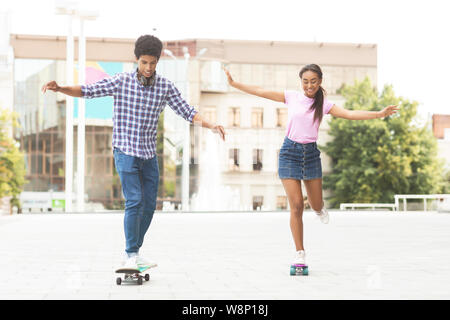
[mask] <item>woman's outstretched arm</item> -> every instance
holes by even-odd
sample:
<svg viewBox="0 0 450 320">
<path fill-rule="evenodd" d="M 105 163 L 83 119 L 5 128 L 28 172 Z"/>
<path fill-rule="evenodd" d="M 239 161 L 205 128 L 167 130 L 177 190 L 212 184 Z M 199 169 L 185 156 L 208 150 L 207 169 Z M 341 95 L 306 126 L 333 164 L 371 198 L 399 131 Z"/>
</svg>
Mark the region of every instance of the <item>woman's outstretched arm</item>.
<svg viewBox="0 0 450 320">
<path fill-rule="evenodd" d="M 333 105 L 329 113 L 334 116 L 340 118 L 351 120 L 367 120 L 371 119 L 382 118 L 390 116 L 396 113 L 399 109 L 398 107 L 393 105 L 386 107 L 380 111 L 375 111 L 353 110 L 348 110 L 339 106 Z"/>
<path fill-rule="evenodd" d="M 223 68 L 223 69 L 227 76 L 229 85 L 244 92 L 261 97 L 269 99 L 275 101 L 285 103 L 285 97 L 284 92 L 281 92 L 266 90 L 260 87 L 256 86 L 243 84 L 235 81 L 232 79 L 231 75 L 227 69 Z"/>
</svg>

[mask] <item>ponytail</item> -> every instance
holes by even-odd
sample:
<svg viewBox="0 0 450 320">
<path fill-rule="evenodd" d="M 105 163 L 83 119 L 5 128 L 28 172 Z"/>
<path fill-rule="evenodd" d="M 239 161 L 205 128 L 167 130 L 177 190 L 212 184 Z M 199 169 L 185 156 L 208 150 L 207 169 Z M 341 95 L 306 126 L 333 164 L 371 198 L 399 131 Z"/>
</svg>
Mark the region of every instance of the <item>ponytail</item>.
<svg viewBox="0 0 450 320">
<path fill-rule="evenodd" d="M 323 89 L 321 85 L 316 93 L 314 98 L 314 102 L 310 108 L 311 111 L 314 110 L 314 122 L 318 120 L 320 124 L 321 120 L 322 122 L 323 114 L 324 95 L 326 94 L 325 89 Z"/>
</svg>

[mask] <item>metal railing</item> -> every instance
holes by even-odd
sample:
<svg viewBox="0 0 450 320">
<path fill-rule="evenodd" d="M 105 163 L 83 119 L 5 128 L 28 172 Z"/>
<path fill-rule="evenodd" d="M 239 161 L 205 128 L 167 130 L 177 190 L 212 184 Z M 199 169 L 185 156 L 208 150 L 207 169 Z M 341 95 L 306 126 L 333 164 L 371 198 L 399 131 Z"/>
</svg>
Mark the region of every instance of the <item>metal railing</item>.
<svg viewBox="0 0 450 320">
<path fill-rule="evenodd" d="M 394 196 L 395 200 L 395 206 L 397 211 L 401 210 L 400 209 L 400 199 L 403 199 L 403 210 L 407 212 L 407 207 L 406 203 L 407 199 L 423 199 L 424 205 L 424 211 L 427 211 L 427 199 L 435 199 L 437 200 L 450 199 L 450 194 L 443 194 L 423 195 L 415 195 L 409 194 L 407 195 L 396 195 Z"/>
<path fill-rule="evenodd" d="M 375 210 L 375 208 L 379 208 L 386 207 L 391 208 L 394 212 L 396 209 L 395 204 L 387 203 L 341 203 L 340 206 L 340 210 L 344 210 L 347 208 L 352 208 L 353 210 L 356 208 L 372 208 L 372 210 Z"/>
<path fill-rule="evenodd" d="M 394 195 L 395 202 L 394 204 L 390 203 L 340 203 L 340 210 L 344 210 L 347 208 L 352 208 L 353 210 L 356 208 L 372 208 L 373 211 L 376 208 L 390 208 L 394 211 L 400 211 L 400 200 L 403 200 L 403 211 L 407 211 L 407 199 L 423 199 L 424 207 L 424 211 L 428 211 L 427 200 L 431 199 L 444 201 L 446 199 L 450 199 L 450 194 L 439 194 L 425 195 L 409 194 L 404 195 Z"/>
</svg>

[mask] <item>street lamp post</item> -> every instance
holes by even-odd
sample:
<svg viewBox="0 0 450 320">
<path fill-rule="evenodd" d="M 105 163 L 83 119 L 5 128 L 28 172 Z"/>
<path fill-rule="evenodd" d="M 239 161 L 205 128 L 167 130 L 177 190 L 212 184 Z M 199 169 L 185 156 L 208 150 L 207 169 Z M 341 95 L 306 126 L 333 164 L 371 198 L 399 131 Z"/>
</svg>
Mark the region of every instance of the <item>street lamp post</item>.
<svg viewBox="0 0 450 320">
<path fill-rule="evenodd" d="M 78 99 L 78 109 L 77 148 L 77 212 L 84 212 L 84 197 L 85 181 L 84 177 L 85 169 L 85 99 Z M 84 85 L 86 80 L 85 70 L 86 49 L 84 31 L 84 19 L 80 17 L 80 27 L 78 57 L 78 79 L 79 85 Z"/>
<path fill-rule="evenodd" d="M 66 94 L 66 129 L 65 138 L 66 142 L 65 161 L 65 212 L 72 212 L 72 198 L 73 176 L 73 114 L 74 98 Z M 73 69 L 74 63 L 74 48 L 73 25 L 73 16 L 75 15 L 76 3 L 67 1 L 58 1 L 56 5 L 56 14 L 64 15 L 68 15 L 68 31 L 66 43 L 66 85 L 73 85 L 74 75 Z"/>
<path fill-rule="evenodd" d="M 190 124 L 187 122 L 185 122 L 184 129 L 184 135 L 183 148 L 182 171 L 182 210 L 187 211 L 189 210 L 190 172 L 190 167 L 189 169 L 190 161 Z M 185 60 L 185 97 L 187 102 L 189 103 L 190 98 L 189 71 L 189 63 L 190 55 L 187 47 L 183 47 L 183 51 Z"/>
<path fill-rule="evenodd" d="M 72 205 L 73 181 L 73 131 L 73 120 L 74 98 L 70 96 L 66 95 L 66 153 L 65 194 L 65 212 L 69 212 L 73 211 Z M 66 58 L 66 82 L 69 86 L 73 85 L 74 79 L 74 48 L 73 25 L 73 15 L 68 16 L 69 29 L 66 44 L 67 57 Z"/>
<path fill-rule="evenodd" d="M 95 11 L 80 10 L 78 1 L 67 0 L 56 0 L 56 14 L 68 15 L 69 19 L 69 26 L 67 40 L 66 65 L 66 81 L 67 85 L 72 85 L 74 76 L 73 70 L 74 68 L 74 39 L 72 29 L 74 15 L 80 19 L 79 52 L 78 59 L 79 85 L 85 84 L 86 46 L 86 42 L 84 32 L 84 20 L 95 20 L 99 14 Z M 74 99 L 66 94 L 66 146 L 65 189 L 65 211 L 68 212 L 72 211 L 73 162 L 73 111 Z M 78 112 L 78 127 L 77 160 L 77 212 L 84 212 L 84 183 L 85 161 L 85 103 L 84 99 L 79 99 Z"/>
<path fill-rule="evenodd" d="M 85 99 L 78 99 L 78 109 L 77 154 L 77 212 L 84 212 L 85 198 L 84 200 L 85 186 Z M 98 13 L 95 11 L 80 10 L 76 13 L 80 20 L 79 48 L 78 59 L 78 75 L 79 85 L 84 85 L 86 82 L 86 39 L 84 31 L 84 24 L 85 20 L 94 20 L 98 17 Z"/>
</svg>

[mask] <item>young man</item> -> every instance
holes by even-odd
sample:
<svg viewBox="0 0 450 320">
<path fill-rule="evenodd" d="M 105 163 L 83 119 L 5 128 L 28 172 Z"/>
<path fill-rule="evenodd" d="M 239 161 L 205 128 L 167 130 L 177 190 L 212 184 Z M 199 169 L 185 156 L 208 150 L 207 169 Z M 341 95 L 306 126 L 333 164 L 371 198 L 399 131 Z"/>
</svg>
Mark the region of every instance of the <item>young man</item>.
<svg viewBox="0 0 450 320">
<path fill-rule="evenodd" d="M 161 112 L 167 104 L 180 116 L 186 120 L 217 132 L 225 141 L 225 132 L 222 126 L 211 124 L 204 120 L 193 107 L 188 105 L 172 82 L 157 74 L 155 70 L 160 57 L 163 45 L 159 39 L 150 35 L 143 35 L 136 40 L 134 52 L 139 66 L 135 72 L 124 72 L 89 85 L 73 86 L 59 86 L 54 80 L 41 87 L 44 94 L 48 89 L 75 97 L 92 98 L 107 96 L 114 96 L 113 129 L 112 146 L 113 144 L 115 165 L 121 181 L 125 204 L 124 228 L 125 234 L 127 259 L 123 267 L 127 269 L 135 269 L 139 266 L 149 265 L 151 263 L 138 254 L 146 233 L 151 223 L 156 204 L 159 175 L 156 151 L 157 123 Z"/>
</svg>

